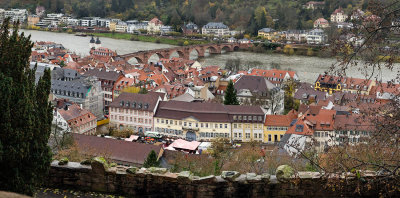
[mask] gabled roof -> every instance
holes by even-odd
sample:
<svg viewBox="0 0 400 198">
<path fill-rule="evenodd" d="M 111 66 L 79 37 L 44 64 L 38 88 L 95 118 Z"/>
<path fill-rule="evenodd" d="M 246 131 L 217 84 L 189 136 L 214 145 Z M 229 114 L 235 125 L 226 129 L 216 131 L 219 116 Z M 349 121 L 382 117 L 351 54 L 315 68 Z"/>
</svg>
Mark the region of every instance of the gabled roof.
<svg viewBox="0 0 400 198">
<path fill-rule="evenodd" d="M 261 93 L 259 92 L 264 92 L 264 93 L 277 87 L 263 77 L 258 76 L 254 76 L 244 75 L 234 84 L 235 89 L 237 90 L 248 89 L 252 92 Z"/>
<path fill-rule="evenodd" d="M 96 116 L 95 116 L 89 111 L 85 109 L 80 108 L 80 106 L 76 104 L 73 104 L 68 106 L 68 109 L 63 109 L 65 108 L 59 109 L 58 110 L 58 111 L 63 118 L 72 126 L 78 127 L 85 124 L 90 122 L 94 120 L 96 120 Z"/>
</svg>

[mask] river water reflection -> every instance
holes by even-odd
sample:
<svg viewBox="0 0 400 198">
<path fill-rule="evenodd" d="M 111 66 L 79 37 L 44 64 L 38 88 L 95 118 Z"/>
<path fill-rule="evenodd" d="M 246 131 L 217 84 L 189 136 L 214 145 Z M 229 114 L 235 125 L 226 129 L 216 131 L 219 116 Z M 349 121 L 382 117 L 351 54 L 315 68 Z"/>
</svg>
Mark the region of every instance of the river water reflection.
<svg viewBox="0 0 400 198">
<path fill-rule="evenodd" d="M 228 59 L 239 58 L 244 65 L 251 61 L 256 61 L 260 63 L 257 67 L 266 69 L 270 68 L 271 64 L 275 63 L 280 65 L 281 69 L 290 69 L 296 71 L 302 81 L 313 83 L 320 74 L 328 70 L 330 66 L 336 62 L 336 59 L 301 56 L 288 56 L 280 54 L 265 54 L 246 52 L 232 52 L 219 55 L 214 55 L 210 56 L 206 52 L 206 57 L 198 60 L 203 66 L 216 65 L 223 67 Z M 89 55 L 89 43 L 90 37 L 83 37 L 75 36 L 72 34 L 48 32 L 28 30 L 21 30 L 26 34 L 31 35 L 31 39 L 34 41 L 51 41 L 62 44 L 65 47 L 79 55 Z M 172 45 L 151 43 L 146 42 L 122 40 L 107 38 L 100 38 L 103 47 L 106 47 L 116 51 L 119 54 L 124 54 L 138 51 L 173 47 Z M 395 78 L 398 72 L 399 72 L 400 64 L 395 64 L 395 71 L 384 70 L 379 75 L 379 80 L 386 81 Z M 347 70 L 347 76 L 358 77 L 362 78 L 365 76 L 356 68 L 351 68 Z M 159 58 L 156 55 L 151 57 L 150 61 L 155 61 Z M 196 59 L 197 55 L 195 51 L 191 55 L 191 59 Z M 178 56 L 176 53 L 171 56 Z"/>
</svg>

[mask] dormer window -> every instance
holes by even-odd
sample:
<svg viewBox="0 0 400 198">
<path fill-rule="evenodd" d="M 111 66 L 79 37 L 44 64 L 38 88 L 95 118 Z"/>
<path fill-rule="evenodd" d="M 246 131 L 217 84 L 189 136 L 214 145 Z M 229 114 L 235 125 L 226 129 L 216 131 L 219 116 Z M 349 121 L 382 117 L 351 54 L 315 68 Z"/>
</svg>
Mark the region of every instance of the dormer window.
<svg viewBox="0 0 400 198">
<path fill-rule="evenodd" d="M 124 101 L 121 101 L 120 104 L 120 106 L 124 106 Z"/>
</svg>

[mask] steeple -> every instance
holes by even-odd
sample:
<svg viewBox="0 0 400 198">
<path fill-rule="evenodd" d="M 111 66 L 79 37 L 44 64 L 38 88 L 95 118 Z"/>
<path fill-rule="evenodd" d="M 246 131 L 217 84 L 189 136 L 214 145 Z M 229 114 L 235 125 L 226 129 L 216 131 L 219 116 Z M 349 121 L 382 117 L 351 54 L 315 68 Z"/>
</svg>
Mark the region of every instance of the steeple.
<svg viewBox="0 0 400 198">
<path fill-rule="evenodd" d="M 89 45 L 90 49 L 95 48 L 95 40 L 93 36 L 92 35 Z"/>
<path fill-rule="evenodd" d="M 96 49 L 101 47 L 101 42 L 98 36 L 95 43 L 95 47 Z"/>
</svg>

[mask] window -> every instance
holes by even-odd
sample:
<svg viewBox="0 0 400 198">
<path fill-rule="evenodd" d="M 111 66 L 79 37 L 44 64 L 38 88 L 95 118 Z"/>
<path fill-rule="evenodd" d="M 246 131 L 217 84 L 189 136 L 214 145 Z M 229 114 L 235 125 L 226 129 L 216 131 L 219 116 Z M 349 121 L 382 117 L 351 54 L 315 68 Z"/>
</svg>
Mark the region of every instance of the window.
<svg viewBox="0 0 400 198">
<path fill-rule="evenodd" d="M 186 127 L 187 126 L 187 122 L 184 122 L 184 126 Z"/>
<path fill-rule="evenodd" d="M 201 123 L 201 128 L 203 128 L 203 123 Z"/>
<path fill-rule="evenodd" d="M 239 133 L 239 138 L 242 138 L 242 133 Z"/>
<path fill-rule="evenodd" d="M 236 120 L 237 118 L 237 116 L 235 114 L 233 117 L 233 120 Z"/>
<path fill-rule="evenodd" d="M 215 128 L 218 128 L 218 124 L 215 124 Z"/>
<path fill-rule="evenodd" d="M 233 127 L 236 128 L 237 128 L 237 124 L 234 124 Z"/>
<path fill-rule="evenodd" d="M 237 138 L 237 133 L 234 133 L 234 137 Z"/>
<path fill-rule="evenodd" d="M 246 139 L 249 139 L 250 137 L 250 133 L 246 133 Z"/>
<path fill-rule="evenodd" d="M 196 123 L 195 126 L 198 127 L 198 123 Z"/>
<path fill-rule="evenodd" d="M 242 116 L 238 116 L 238 120 L 242 120 Z"/>
<path fill-rule="evenodd" d="M 243 116 L 243 120 L 247 121 L 245 120 L 247 120 L 247 116 Z"/>
<path fill-rule="evenodd" d="M 256 121 L 257 121 L 257 116 L 253 116 L 253 120 Z"/>
<path fill-rule="evenodd" d="M 248 116 L 248 120 L 251 121 L 252 120 L 252 116 Z"/>
<path fill-rule="evenodd" d="M 220 124 L 220 128 L 223 128 L 223 124 Z"/>
<path fill-rule="evenodd" d="M 271 140 L 271 135 L 269 133 L 268 138 L 268 140 L 269 142 L 273 140 Z"/>
<path fill-rule="evenodd" d="M 159 123 L 159 119 L 157 119 L 157 123 Z"/>
<path fill-rule="evenodd" d="M 208 123 L 205 124 L 206 128 L 208 128 Z"/>
<path fill-rule="evenodd" d="M 189 127 L 193 126 L 192 125 L 191 121 L 190 123 L 189 121 Z"/>
<path fill-rule="evenodd" d="M 168 124 L 168 120 L 165 120 L 165 123 Z"/>
</svg>

